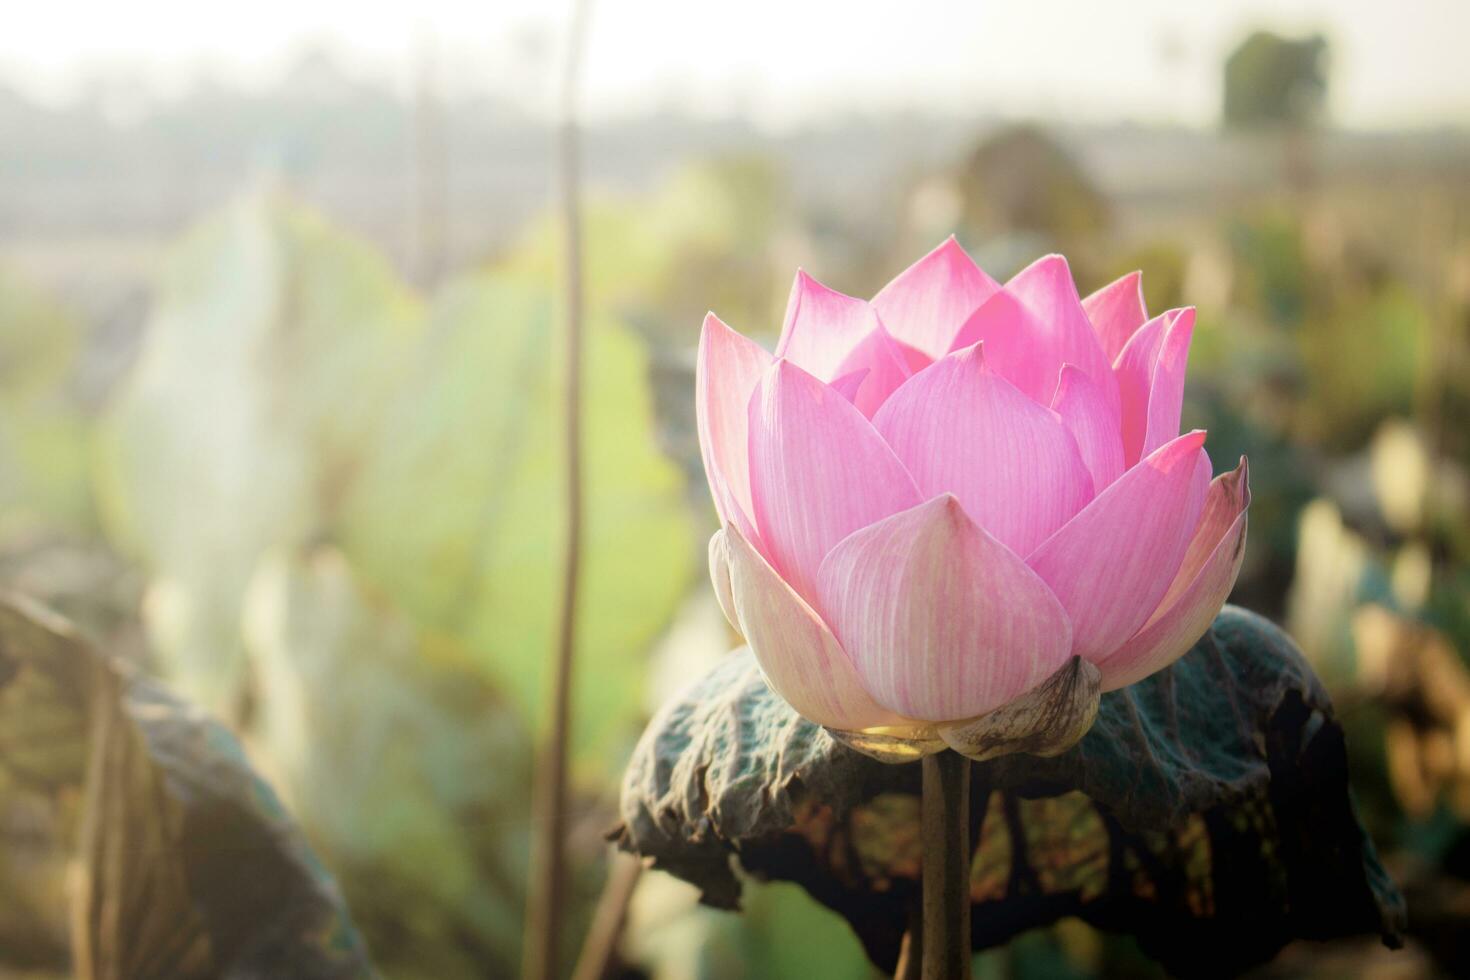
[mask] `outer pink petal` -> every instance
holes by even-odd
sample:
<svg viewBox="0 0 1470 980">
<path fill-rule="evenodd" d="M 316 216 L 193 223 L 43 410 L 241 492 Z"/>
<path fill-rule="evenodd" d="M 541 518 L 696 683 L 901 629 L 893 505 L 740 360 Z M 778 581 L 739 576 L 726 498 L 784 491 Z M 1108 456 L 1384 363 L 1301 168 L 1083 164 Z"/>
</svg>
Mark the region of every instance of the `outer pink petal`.
<svg viewBox="0 0 1470 980">
<path fill-rule="evenodd" d="M 1031 400 L 989 367 L 979 345 L 948 355 L 912 378 L 893 394 L 874 417 L 874 425 L 911 474 L 923 497 L 953 492 L 974 521 L 1018 554 L 1026 554 L 1081 509 L 1093 496 L 1092 480 L 1075 441 L 1055 414 Z"/>
<path fill-rule="evenodd" d="M 710 312 L 703 323 L 696 365 L 696 413 L 698 434 L 706 475 L 719 515 L 724 523 L 737 525 L 748 540 L 758 540 L 753 523 L 753 506 L 748 463 L 748 404 L 762 374 L 773 360 L 763 348 L 731 329 Z"/>
<path fill-rule="evenodd" d="M 732 627 L 739 630 L 740 626 L 735 609 L 731 585 L 726 536 L 725 529 L 721 528 L 713 534 L 708 544 L 708 557 L 711 582 L 721 610 Z"/>
<path fill-rule="evenodd" d="M 1179 434 L 1188 355 L 1195 319 L 1194 308 L 1186 308 L 1175 317 L 1166 330 L 1153 370 L 1148 401 L 1146 432 L 1141 455 L 1147 455 Z"/>
<path fill-rule="evenodd" d="M 1028 564 L 1048 583 L 1067 611 L 1074 630 L 1074 653 L 1095 662 L 1115 649 L 1143 625 L 1161 601 L 1181 564 L 1204 503 L 1209 481 L 1208 458 L 1201 448 L 1205 434 L 1198 430 L 1175 439 L 1127 472 L 1026 558 Z"/>
<path fill-rule="evenodd" d="M 980 269 L 952 236 L 900 274 L 874 297 L 872 304 L 893 336 L 931 358 L 942 357 L 950 348 L 952 340 L 968 316 L 1000 288 L 998 284 Z"/>
<path fill-rule="evenodd" d="M 1076 441 L 1093 481 L 1095 492 L 1100 492 L 1123 473 L 1123 446 L 1117 417 L 1110 411 L 1100 389 L 1084 371 L 1069 363 L 1063 367 L 1051 407 L 1059 416 Z"/>
<path fill-rule="evenodd" d="M 1082 305 L 1109 361 L 1113 362 L 1130 337 L 1148 318 L 1141 283 L 1141 273 L 1136 270 L 1101 288 L 1082 301 Z"/>
<path fill-rule="evenodd" d="M 1216 545 L 1249 504 L 1248 468 L 1245 457 L 1241 457 L 1237 468 L 1214 479 L 1210 484 L 1202 511 L 1184 558 L 1170 588 L 1151 617 L 1150 622 L 1158 618 L 1173 604 L 1205 565 Z"/>
<path fill-rule="evenodd" d="M 822 619 L 734 529 L 725 529 L 722 549 L 727 559 L 731 601 L 739 629 L 751 648 L 769 685 L 802 716 L 821 725 L 848 730 L 906 724 L 905 720 L 879 706 L 864 689 L 854 666 Z"/>
<path fill-rule="evenodd" d="M 865 417 L 841 395 L 788 361 L 780 359 L 768 369 L 750 403 L 750 459 L 754 512 L 762 543 L 775 568 L 803 596 L 811 600 L 817 568 L 828 551 L 851 532 L 921 501 L 911 476 Z"/>
<path fill-rule="evenodd" d="M 865 337 L 879 326 L 878 316 L 866 300 L 851 297 L 827 287 L 799 269 L 792 287 L 776 355 L 788 358 L 812 375 L 828 381 L 843 372 L 841 366 L 851 350 Z"/>
<path fill-rule="evenodd" d="M 1069 657 L 1071 640 L 1067 618 L 1056 597 L 1019 557 L 975 525 L 952 495 L 944 495 L 857 532 L 840 543 L 823 562 L 817 581 L 822 608 L 852 659 L 864 686 L 881 705 L 922 722 L 967 719 L 1005 704 L 1051 675 Z"/>
<path fill-rule="evenodd" d="M 1178 575 L 1162 603 L 1149 622 L 1123 645 L 1100 661 L 1104 690 L 1112 690 L 1138 681 L 1173 662 L 1191 648 L 1210 626 L 1233 587 L 1244 556 L 1250 498 L 1247 463 L 1243 456 L 1236 470 L 1218 477 L 1211 485 L 1205 508 Z"/>
<path fill-rule="evenodd" d="M 839 377 L 858 370 L 866 370 L 867 374 L 852 400 L 866 417 L 871 418 L 886 399 L 912 374 L 905 349 L 894 340 L 881 323 L 851 350 L 837 370 Z"/>
<path fill-rule="evenodd" d="M 1189 325 L 1183 333 L 1184 351 L 1187 356 L 1188 338 L 1192 331 L 1194 312 L 1187 308 L 1168 311 L 1142 325 L 1128 341 L 1114 362 L 1113 370 L 1119 387 L 1121 411 L 1120 418 L 1123 436 L 1125 465 L 1131 466 L 1148 453 L 1143 449 L 1148 440 L 1150 420 L 1150 405 L 1155 379 L 1155 373 L 1166 338 L 1175 324 L 1186 319 Z M 1179 380 L 1182 405 L 1182 367 Z"/>
</svg>

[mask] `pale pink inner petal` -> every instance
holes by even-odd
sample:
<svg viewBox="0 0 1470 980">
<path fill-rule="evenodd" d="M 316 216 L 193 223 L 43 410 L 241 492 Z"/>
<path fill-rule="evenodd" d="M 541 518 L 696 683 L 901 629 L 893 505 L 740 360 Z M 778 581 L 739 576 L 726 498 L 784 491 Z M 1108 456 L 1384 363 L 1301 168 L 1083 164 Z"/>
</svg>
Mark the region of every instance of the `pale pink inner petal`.
<svg viewBox="0 0 1470 980">
<path fill-rule="evenodd" d="M 1092 497 L 1092 479 L 1074 438 L 1054 413 L 1031 400 L 989 367 L 979 346 L 952 353 L 914 376 L 894 393 L 874 417 L 874 425 L 911 474 L 923 497 L 953 492 L 976 523 L 1015 552 L 1024 555 L 1080 510 Z"/>
<path fill-rule="evenodd" d="M 1047 331 L 1028 307 L 1012 294 L 1004 290 L 995 294 L 967 320 L 955 338 L 953 350 L 961 350 L 983 343 L 987 364 L 996 372 L 1038 404 L 1047 405 L 1051 402 L 1063 361 L 1059 352 L 1047 343 Z"/>
<path fill-rule="evenodd" d="M 865 690 L 852 663 L 824 622 L 739 534 L 727 528 L 722 550 L 727 559 L 730 596 L 738 626 L 753 652 L 769 685 L 802 716 L 821 725 L 847 730 L 906 724 L 906 720 L 879 706 Z"/>
<path fill-rule="evenodd" d="M 1045 328 L 1045 341 L 1057 359 L 1056 370 L 1064 363 L 1072 363 L 1087 373 L 1099 387 L 1107 403 L 1116 410 L 1118 403 L 1116 383 L 1111 374 L 1111 364 L 1082 306 L 1068 263 L 1062 255 L 1053 254 L 1038 259 L 1011 279 L 1004 288 L 1029 308 Z M 1042 403 L 1050 403 L 1050 392 Z"/>
<path fill-rule="evenodd" d="M 706 317 L 701 333 L 696 368 L 696 418 L 703 463 L 716 507 L 723 522 L 736 524 L 750 540 L 757 540 L 748 466 L 748 405 L 763 372 L 772 362 L 770 353 L 730 328 L 712 313 Z"/>
<path fill-rule="evenodd" d="M 1061 601 L 1074 627 L 1074 652 L 1093 661 L 1111 652 L 1144 624 L 1163 598 L 1182 562 L 1200 514 L 1209 485 L 1209 462 L 1202 448 L 1205 433 L 1196 431 L 1177 438 L 1125 473 L 1026 558 Z"/>
<path fill-rule="evenodd" d="M 829 381 L 829 386 L 840 394 L 850 402 L 855 402 L 862 386 L 870 373 L 869 369 L 865 367 L 841 374 Z"/>
<path fill-rule="evenodd" d="M 1155 362 L 1150 386 L 1145 437 L 1142 448 L 1142 455 L 1147 455 L 1179 434 L 1188 356 L 1195 320 L 1195 309 L 1188 307 L 1179 313 L 1167 327 Z"/>
<path fill-rule="evenodd" d="M 999 289 L 998 284 L 980 269 L 954 238 L 950 237 L 927 255 L 901 273 L 873 298 L 871 303 L 894 338 L 932 358 L 941 357 L 949 350 L 954 337 L 969 315 Z"/>
<path fill-rule="evenodd" d="M 853 533 L 834 548 L 821 566 L 817 585 L 822 610 L 848 652 L 865 687 L 879 703 L 907 717 L 929 722 L 968 719 L 1007 703 L 1052 674 L 1069 657 L 1071 642 L 1067 618 L 1057 599 L 1020 558 L 973 523 L 953 496 L 945 495 Z"/>
<path fill-rule="evenodd" d="M 1236 470 L 1213 481 L 1204 511 L 1181 568 L 1159 608 L 1140 631 L 1100 661 L 1105 691 L 1131 684 L 1166 666 L 1184 654 L 1206 632 L 1228 597 L 1243 561 L 1247 532 L 1247 512 L 1249 504 L 1248 472 L 1244 457 Z"/>
<path fill-rule="evenodd" d="M 866 300 L 851 297 L 829 288 L 799 269 L 792 287 L 776 355 L 790 359 L 806 371 L 827 382 L 843 372 L 841 366 L 854 347 L 879 326 L 878 316 Z"/>
<path fill-rule="evenodd" d="M 901 353 L 910 374 L 916 373 L 934 362 L 935 358 L 913 347 L 893 338 L 896 346 Z"/>
<path fill-rule="evenodd" d="M 1110 364 L 1114 361 L 1133 333 L 1148 319 L 1141 283 L 1141 273 L 1134 271 L 1095 291 L 1081 302 Z"/>
<path fill-rule="evenodd" d="M 850 532 L 917 503 L 921 499 L 910 475 L 870 423 L 847 399 L 787 360 L 778 360 L 765 372 L 750 405 L 750 463 L 754 513 L 761 538 L 774 566 L 801 595 L 810 601 L 817 568 L 828 551 Z"/>
<path fill-rule="evenodd" d="M 1052 406 L 1074 438 L 1091 475 L 1096 493 L 1100 492 L 1120 476 L 1123 471 L 1123 450 L 1119 420 L 1107 404 L 1100 389 L 1084 371 L 1069 363 L 1063 367 Z"/>
<path fill-rule="evenodd" d="M 1049 405 L 1053 402 L 1061 366 L 1070 362 L 1089 375 L 1112 412 L 1118 412 L 1119 398 L 1111 367 L 1080 304 L 1064 258 L 1049 255 L 1027 267 L 970 316 L 957 335 L 951 349 L 960 349 L 983 341 L 989 365 L 1039 404 Z"/>
<path fill-rule="evenodd" d="M 848 354 L 838 369 L 839 376 L 860 370 L 867 371 L 862 383 L 851 400 L 866 417 L 871 418 L 885 400 L 912 374 L 905 351 L 880 324 L 858 343 Z"/>
<path fill-rule="evenodd" d="M 1155 363 L 1167 329 L 1181 311 L 1170 310 L 1148 321 L 1134 333 L 1116 359 L 1113 368 L 1120 394 L 1120 420 L 1123 439 L 1125 466 L 1132 466 L 1141 458 L 1148 427 L 1148 405 Z"/>
</svg>

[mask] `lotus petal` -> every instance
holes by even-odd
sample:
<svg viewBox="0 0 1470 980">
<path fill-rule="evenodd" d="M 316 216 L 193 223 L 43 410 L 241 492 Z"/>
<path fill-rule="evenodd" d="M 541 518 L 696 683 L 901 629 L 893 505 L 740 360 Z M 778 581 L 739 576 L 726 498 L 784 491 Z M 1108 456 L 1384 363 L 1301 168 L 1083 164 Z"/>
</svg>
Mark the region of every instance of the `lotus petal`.
<svg viewBox="0 0 1470 980">
<path fill-rule="evenodd" d="M 1179 435 L 1188 354 L 1195 322 L 1194 308 L 1186 308 L 1167 326 L 1153 370 L 1148 399 L 1146 432 L 1141 452 L 1144 457 Z"/>
<path fill-rule="evenodd" d="M 969 315 L 1001 287 L 980 269 L 952 236 L 896 277 L 873 298 L 872 305 L 894 337 L 931 358 L 941 357 L 950 349 L 952 340 Z"/>
<path fill-rule="evenodd" d="M 862 383 L 851 400 L 865 416 L 871 419 L 883 402 L 915 372 L 910 366 L 910 353 L 919 354 L 911 349 L 906 350 L 894 340 L 881 323 L 852 349 L 837 370 L 839 377 L 861 369 L 867 372 Z M 923 367 L 929 362 L 925 357 Z"/>
<path fill-rule="evenodd" d="M 1146 625 L 1123 645 L 1099 661 L 1103 674 L 1103 690 L 1112 690 L 1138 681 L 1173 662 L 1204 635 L 1227 599 L 1237 577 L 1244 556 L 1250 498 L 1247 462 L 1243 456 L 1236 469 L 1213 480 L 1201 517 L 1174 583 Z"/>
<path fill-rule="evenodd" d="M 781 336 L 776 348 L 776 356 L 789 358 L 806 371 L 823 380 L 830 380 L 845 371 L 840 367 L 854 347 L 879 326 L 877 314 L 866 300 L 850 297 L 826 286 L 799 269 L 791 290 Z"/>
<path fill-rule="evenodd" d="M 1205 434 L 1198 430 L 1175 439 L 1123 475 L 1026 558 L 1028 564 L 1046 581 L 1066 609 L 1074 631 L 1074 652 L 1095 662 L 1118 647 L 1145 623 L 1168 589 L 1183 560 L 1203 506 L 1209 482 L 1208 456 L 1202 450 Z"/>
<path fill-rule="evenodd" d="M 849 658 L 820 617 L 737 531 L 728 528 L 723 531 L 731 595 L 739 630 L 750 646 L 770 687 L 802 716 L 818 724 L 838 729 L 857 730 L 875 727 L 905 726 L 912 723 L 877 705 L 863 687 Z"/>
<path fill-rule="evenodd" d="M 754 514 L 748 463 L 748 406 L 760 378 L 773 359 L 767 351 L 724 324 L 714 313 L 707 314 L 701 333 L 696 368 L 696 420 L 704 468 L 719 515 L 724 523 L 737 525 L 748 540 L 759 540 L 752 521 Z"/>
<path fill-rule="evenodd" d="M 1067 264 L 1060 256 L 1048 256 L 1032 264 L 1011 280 L 968 319 L 954 340 L 954 350 L 984 342 L 987 360 L 995 370 L 1041 405 L 1053 403 L 1060 368 L 1071 363 L 1087 374 L 1100 391 L 1111 414 L 1118 414 L 1119 398 L 1116 379 L 1076 295 Z"/>
<path fill-rule="evenodd" d="M 1052 675 L 1070 656 L 1071 633 L 1065 613 L 1054 595 L 1020 558 L 970 520 L 956 497 L 946 494 L 855 532 L 835 547 L 822 564 L 817 580 L 821 609 L 850 656 L 865 687 L 879 704 L 918 721 L 946 721 L 973 717 L 1007 703 Z"/>
<path fill-rule="evenodd" d="M 725 531 L 722 527 L 711 536 L 708 546 L 708 558 L 711 580 L 719 606 L 732 628 L 739 630 L 740 626 L 733 599 L 730 575 Z"/>
<path fill-rule="evenodd" d="M 1057 415 L 1028 398 L 987 365 L 987 352 L 976 346 L 952 353 L 914 376 L 889 398 L 874 418 L 874 425 L 913 477 L 923 498 L 953 492 L 974 521 L 1017 554 L 1026 554 L 1081 509 L 1093 496 L 1093 482 L 1076 442 Z"/>
<path fill-rule="evenodd" d="M 767 370 L 749 406 L 750 467 L 755 519 L 767 557 L 798 593 L 810 600 L 817 570 L 826 552 L 851 532 L 922 501 L 909 474 L 867 419 L 837 392 L 787 360 L 778 360 Z"/>
<path fill-rule="evenodd" d="M 860 368 L 840 375 L 829 382 L 829 386 L 840 394 L 851 403 L 855 403 L 861 388 L 871 371 L 866 368 Z"/>
<path fill-rule="evenodd" d="M 982 761 L 1019 752 L 1042 757 L 1055 756 L 1070 748 L 1087 733 L 1096 717 L 1099 704 L 1101 674 L 1097 667 L 1080 657 L 1073 656 L 1053 675 L 1014 700 L 974 719 L 938 726 L 936 731 L 945 744 L 971 760 Z"/>
<path fill-rule="evenodd" d="M 1141 283 L 1141 272 L 1134 271 L 1095 291 L 1081 302 L 1110 364 L 1114 361 L 1131 336 L 1148 318 Z"/>
<path fill-rule="evenodd" d="M 1123 473 L 1123 446 L 1117 416 L 1109 409 L 1101 390 L 1086 373 L 1073 364 L 1063 366 L 1051 406 L 1075 440 L 1092 478 L 1095 492 L 1101 492 Z"/>
<path fill-rule="evenodd" d="M 1152 439 L 1159 439 L 1160 446 L 1177 435 L 1185 364 L 1194 322 L 1193 308 L 1168 310 L 1141 326 L 1129 340 L 1114 362 L 1114 371 L 1119 387 L 1125 466 L 1131 466 L 1158 445 L 1146 449 Z M 1160 378 L 1158 369 L 1161 363 L 1168 365 Z M 1170 349 L 1164 353 L 1166 341 Z M 1172 420 L 1173 432 L 1168 432 Z"/>
<path fill-rule="evenodd" d="M 1057 371 L 1063 363 L 1072 363 L 1088 374 L 1101 389 L 1110 406 L 1117 409 L 1118 397 L 1111 371 L 1111 360 L 1106 354 L 1081 303 L 1067 260 L 1060 254 L 1051 254 L 1037 260 L 1017 274 L 1005 286 L 1006 291 L 1020 299 L 1045 327 L 1044 342 L 1058 358 L 1052 369 Z M 1052 396 L 1049 391 L 1041 401 L 1049 405 Z"/>
</svg>

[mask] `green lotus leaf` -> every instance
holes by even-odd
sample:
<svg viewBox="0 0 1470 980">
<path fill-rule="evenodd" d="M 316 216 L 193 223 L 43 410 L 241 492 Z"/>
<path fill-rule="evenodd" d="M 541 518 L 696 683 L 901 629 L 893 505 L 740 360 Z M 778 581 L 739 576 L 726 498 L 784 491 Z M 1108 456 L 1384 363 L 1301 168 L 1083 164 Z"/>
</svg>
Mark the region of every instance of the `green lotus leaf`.
<svg viewBox="0 0 1470 980">
<path fill-rule="evenodd" d="M 1396 945 L 1404 921 L 1403 902 L 1360 825 L 1348 789 L 1344 738 L 1325 692 L 1290 640 L 1266 620 L 1227 606 L 1208 633 L 1175 665 L 1129 688 L 1103 695 L 1094 727 L 1073 749 L 1053 758 L 1013 755 L 973 765 L 972 941 L 977 950 L 1005 943 L 1022 932 L 1070 916 L 1136 936 L 1142 948 L 1173 972 L 1233 972 L 1267 959 L 1290 939 L 1376 933 Z M 649 726 L 626 772 L 620 845 L 701 888 L 706 903 L 734 908 L 741 890 L 730 861 L 763 878 L 794 881 L 847 918 L 875 963 L 891 971 L 919 888 L 918 765 L 885 765 L 842 746 L 769 692 L 749 651 L 740 651 L 660 713 Z"/>
<path fill-rule="evenodd" d="M 534 725 L 540 723 L 555 642 L 564 529 L 563 401 L 551 294 L 540 284 L 507 274 L 486 273 L 457 282 L 440 295 L 402 397 L 389 408 L 384 430 L 345 507 L 341 531 L 342 549 L 367 583 L 395 597 L 418 623 L 459 637 L 488 675 Z M 638 339 L 612 319 L 594 315 L 588 324 L 584 390 L 586 507 L 575 699 L 575 746 L 602 771 L 630 745 L 641 706 L 642 660 L 686 589 L 697 552 L 681 474 L 654 441 L 646 358 Z"/>
<path fill-rule="evenodd" d="M 318 861 L 274 792 L 250 766 L 237 739 L 223 726 L 156 683 L 95 650 L 64 621 L 22 598 L 0 596 L 0 710 L 4 740 L 0 753 L 0 790 L 78 797 L 73 852 L 78 872 L 72 891 L 71 955 L 77 975 L 92 977 L 166 976 L 180 978 L 286 976 L 341 979 L 373 976 L 373 970 L 332 877 Z"/>
</svg>

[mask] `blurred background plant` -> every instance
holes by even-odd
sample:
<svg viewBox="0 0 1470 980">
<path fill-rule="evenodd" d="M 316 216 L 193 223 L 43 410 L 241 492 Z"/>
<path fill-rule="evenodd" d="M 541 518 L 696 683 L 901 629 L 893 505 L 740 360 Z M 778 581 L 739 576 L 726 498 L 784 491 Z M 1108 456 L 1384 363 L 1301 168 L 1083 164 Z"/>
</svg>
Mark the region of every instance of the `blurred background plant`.
<svg viewBox="0 0 1470 980">
<path fill-rule="evenodd" d="M 0 586 L 39 597 L 234 726 L 336 875 L 378 966 L 390 977 L 512 976 L 520 961 L 532 761 L 551 652 L 561 543 L 555 222 L 548 212 L 550 129 L 536 97 L 554 62 L 556 22 L 528 13 L 504 27 L 490 91 L 455 83 L 466 53 L 426 20 L 399 85 L 330 33 L 251 81 L 202 73 L 158 92 L 143 41 L 138 65 L 76 58 L 60 94 L 9 47 L 0 48 L 0 215 Z M 613 27 L 593 29 L 587 145 L 587 527 L 574 738 L 568 964 L 602 889 L 619 772 L 648 712 L 732 645 L 703 577 L 703 545 L 713 525 L 693 434 L 692 353 L 704 310 L 773 340 L 792 269 L 801 264 L 834 287 L 866 295 L 951 230 L 998 279 L 1048 249 L 1066 252 L 1084 292 L 1137 267 L 1151 306 L 1199 305 L 1186 424 L 1207 427 L 1217 470 L 1248 452 L 1255 484 L 1251 542 L 1234 601 L 1285 623 L 1326 681 L 1345 721 L 1364 818 L 1411 903 L 1410 949 L 1391 962 L 1398 976 L 1470 971 L 1470 128 L 1470 71 L 1434 53 L 1470 27 L 1459 7 L 1422 0 L 1393 35 L 1365 38 L 1353 15 L 1283 34 L 1213 20 L 1192 32 L 1139 5 L 1152 83 L 1199 95 L 1134 104 L 1127 91 L 984 112 L 1060 65 L 1066 38 L 1003 84 L 943 87 L 916 74 L 900 100 L 781 116 L 738 95 L 763 74 L 750 52 L 715 111 L 659 80 L 641 100 L 598 101 L 599 65 L 634 58 Z M 619 970 L 656 977 L 867 977 L 871 971 L 847 927 L 791 885 L 753 886 L 741 917 L 695 907 L 691 888 L 646 874 L 633 889 Z M 0 780 L 0 975 L 65 975 L 64 862 L 35 794 Z M 979 976 L 1134 975 L 1146 966 L 1129 942 L 1068 921 L 979 958 Z M 1289 948 L 1266 975 L 1368 975 L 1388 956 L 1369 943 Z M 1421 85 L 1384 110 L 1335 97 L 1340 72 L 1360 96 L 1375 51 L 1396 66 L 1418 54 Z"/>
</svg>

